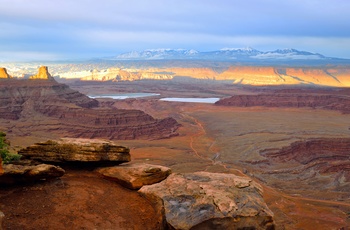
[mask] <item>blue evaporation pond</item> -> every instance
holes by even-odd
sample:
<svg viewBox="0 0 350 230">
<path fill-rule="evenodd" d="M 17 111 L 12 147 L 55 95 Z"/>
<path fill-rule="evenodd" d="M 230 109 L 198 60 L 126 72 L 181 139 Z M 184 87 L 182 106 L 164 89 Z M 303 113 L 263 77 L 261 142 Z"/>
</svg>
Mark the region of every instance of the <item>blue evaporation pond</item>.
<svg viewBox="0 0 350 230">
<path fill-rule="evenodd" d="M 220 98 L 174 98 L 170 97 L 172 98 L 165 98 L 159 99 L 162 101 L 177 102 L 181 102 L 198 103 L 210 103 L 212 104 L 220 100 Z"/>
<path fill-rule="evenodd" d="M 88 95 L 88 97 L 93 98 L 110 98 L 114 99 L 121 100 L 132 98 L 138 98 L 154 96 L 158 96 L 161 94 L 151 93 L 127 93 L 125 94 L 112 94 L 94 95 Z"/>
</svg>

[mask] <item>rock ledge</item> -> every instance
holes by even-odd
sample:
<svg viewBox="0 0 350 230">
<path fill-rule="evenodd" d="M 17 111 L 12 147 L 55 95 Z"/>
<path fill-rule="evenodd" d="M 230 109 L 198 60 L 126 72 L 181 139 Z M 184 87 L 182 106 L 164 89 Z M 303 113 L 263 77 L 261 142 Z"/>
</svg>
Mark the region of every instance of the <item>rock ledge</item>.
<svg viewBox="0 0 350 230">
<path fill-rule="evenodd" d="M 23 158 L 28 159 L 35 161 L 41 162 L 60 163 L 78 162 L 83 163 L 97 163 L 101 164 L 109 162 L 109 163 L 118 164 L 125 162 L 130 162 L 130 157 L 129 148 L 121 146 L 115 145 L 113 142 L 100 140 L 78 139 L 65 138 L 58 141 L 54 141 L 50 140 L 45 142 L 35 144 L 19 151 L 19 154 L 23 155 Z"/>
</svg>

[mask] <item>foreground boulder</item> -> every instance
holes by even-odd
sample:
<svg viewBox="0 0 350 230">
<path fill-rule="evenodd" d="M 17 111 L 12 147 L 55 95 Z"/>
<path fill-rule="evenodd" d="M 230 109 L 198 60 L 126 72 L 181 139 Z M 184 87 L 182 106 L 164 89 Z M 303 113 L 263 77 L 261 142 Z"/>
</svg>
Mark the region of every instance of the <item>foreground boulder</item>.
<svg viewBox="0 0 350 230">
<path fill-rule="evenodd" d="M 182 174 L 172 174 L 165 180 L 157 184 L 142 187 L 139 191 L 142 194 L 148 199 L 155 203 L 159 213 L 163 217 L 163 221 L 164 228 L 177 229 L 258 229 L 274 229 L 273 214 L 266 205 L 262 197 L 262 188 L 250 179 L 245 177 L 241 177 L 230 174 L 199 172 L 194 173 Z"/>
<path fill-rule="evenodd" d="M 37 143 L 19 151 L 18 153 L 22 155 L 24 159 L 29 159 L 35 161 L 41 162 L 60 163 L 76 163 L 80 162 L 85 163 L 89 163 L 108 164 L 106 163 L 118 164 L 130 161 L 130 156 L 129 149 L 125 147 L 116 145 L 112 142 L 100 140 L 80 139 L 74 139 L 66 138 L 58 141 L 54 141 L 50 140 L 46 142 L 41 143 Z"/>
<path fill-rule="evenodd" d="M 6 164 L 2 167 L 4 168 L 4 173 L 0 177 L 0 184 L 11 184 L 20 183 L 33 182 L 41 180 L 51 179 L 63 176 L 65 172 L 62 168 L 53 165 L 43 164 L 32 166 L 15 165 L 11 164 Z"/>
<path fill-rule="evenodd" d="M 157 165 L 145 164 L 138 164 L 134 163 L 132 164 L 127 164 L 114 167 L 103 168 L 96 170 L 104 177 L 111 180 L 115 181 L 125 187 L 131 189 L 140 189 L 144 185 L 149 185 L 160 182 L 168 177 L 171 173 L 171 169 L 167 167 Z"/>
</svg>

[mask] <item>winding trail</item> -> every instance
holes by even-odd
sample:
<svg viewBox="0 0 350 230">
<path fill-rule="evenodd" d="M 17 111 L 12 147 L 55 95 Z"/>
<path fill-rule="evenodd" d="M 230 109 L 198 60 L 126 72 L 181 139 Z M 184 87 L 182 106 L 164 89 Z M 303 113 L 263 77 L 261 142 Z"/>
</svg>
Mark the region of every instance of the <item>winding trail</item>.
<svg viewBox="0 0 350 230">
<path fill-rule="evenodd" d="M 241 171 L 242 170 L 227 167 L 229 166 L 220 161 L 216 161 L 212 159 L 202 156 L 199 152 L 194 146 L 194 142 L 200 137 L 206 135 L 207 133 L 202 124 L 199 120 L 194 117 L 184 113 L 181 113 L 183 117 L 186 117 L 190 119 L 195 123 L 198 128 L 198 132 L 190 136 L 190 141 L 189 145 L 194 154 L 200 159 L 209 161 L 214 165 L 219 165 L 230 172 L 235 172 L 235 175 L 246 177 L 248 176 Z M 275 193 L 277 195 L 286 199 L 298 200 L 299 201 L 313 202 L 320 203 L 326 205 L 335 205 L 347 207 L 350 207 L 350 203 L 338 201 L 327 200 L 323 200 L 311 198 L 295 196 L 289 195 L 277 190 L 272 187 L 265 184 L 255 178 L 251 178 L 259 184 L 263 186 L 264 190 L 267 191 Z M 210 146 L 208 150 L 214 153 L 216 152 L 212 150 L 212 149 L 216 142 L 215 139 Z M 208 165 L 205 171 L 206 171 L 209 166 Z"/>
</svg>

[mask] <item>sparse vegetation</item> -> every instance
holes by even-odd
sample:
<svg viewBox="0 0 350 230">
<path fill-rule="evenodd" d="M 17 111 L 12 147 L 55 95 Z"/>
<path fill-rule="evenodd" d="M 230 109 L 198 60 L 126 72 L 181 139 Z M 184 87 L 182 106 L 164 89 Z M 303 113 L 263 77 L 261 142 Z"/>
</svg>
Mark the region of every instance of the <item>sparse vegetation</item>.
<svg viewBox="0 0 350 230">
<path fill-rule="evenodd" d="M 6 164 L 10 163 L 14 161 L 18 161 L 21 157 L 21 155 L 12 153 L 9 150 L 9 144 L 6 139 L 6 135 L 4 132 L 0 132 L 0 157 L 2 158 L 2 162 Z"/>
</svg>

